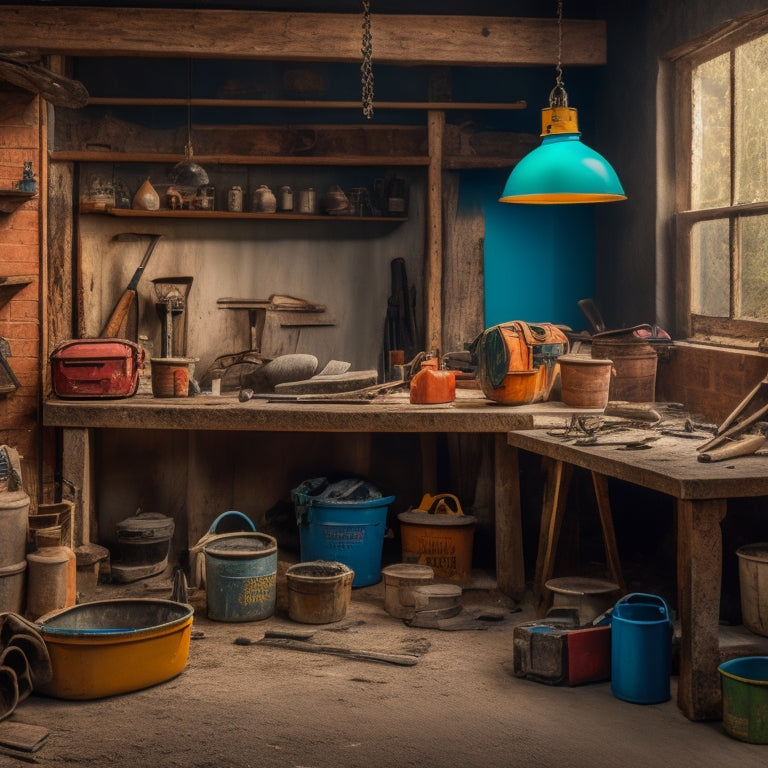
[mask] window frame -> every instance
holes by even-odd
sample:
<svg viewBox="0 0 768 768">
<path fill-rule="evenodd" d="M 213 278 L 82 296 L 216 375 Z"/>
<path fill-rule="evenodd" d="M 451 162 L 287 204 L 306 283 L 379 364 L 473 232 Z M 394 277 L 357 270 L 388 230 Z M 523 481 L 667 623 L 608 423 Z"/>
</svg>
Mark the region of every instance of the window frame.
<svg viewBox="0 0 768 768">
<path fill-rule="evenodd" d="M 727 219 L 729 226 L 731 312 L 734 305 L 733 298 L 734 288 L 738 275 L 734 273 L 734 253 L 737 248 L 735 218 L 768 214 L 768 201 L 711 208 L 692 209 L 691 173 L 693 156 L 692 114 L 693 102 L 693 71 L 701 64 L 726 53 L 731 53 L 731 74 L 733 78 L 733 52 L 736 47 L 768 34 L 768 9 L 736 22 L 730 22 L 722 28 L 675 51 L 670 57 L 675 67 L 674 118 L 675 211 L 673 215 L 676 259 L 676 326 L 680 335 L 693 342 L 735 347 L 768 349 L 768 321 L 744 320 L 731 317 L 712 317 L 694 313 L 691 308 L 692 272 L 691 233 L 698 222 Z M 731 158 L 734 156 L 733 114 L 731 120 Z M 731 166 L 731 192 L 733 188 L 734 162 Z"/>
</svg>

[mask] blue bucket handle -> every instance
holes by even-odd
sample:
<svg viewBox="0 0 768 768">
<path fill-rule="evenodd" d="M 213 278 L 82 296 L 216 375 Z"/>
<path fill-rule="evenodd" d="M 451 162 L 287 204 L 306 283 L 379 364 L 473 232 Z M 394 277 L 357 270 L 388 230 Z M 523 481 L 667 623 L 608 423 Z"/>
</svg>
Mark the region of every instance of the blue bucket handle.
<svg viewBox="0 0 768 768">
<path fill-rule="evenodd" d="M 256 528 L 253 522 L 245 515 L 239 511 L 229 510 L 219 515 L 212 524 L 209 530 L 209 534 L 215 534 L 218 524 L 224 519 L 230 516 L 241 518 L 247 525 L 249 530 L 256 533 Z"/>
<path fill-rule="evenodd" d="M 664 609 L 663 610 L 665 618 L 669 619 L 669 610 L 667 605 L 663 598 L 657 595 L 645 593 L 630 593 L 621 598 L 617 601 L 616 605 L 631 603 L 654 604 Z"/>
</svg>

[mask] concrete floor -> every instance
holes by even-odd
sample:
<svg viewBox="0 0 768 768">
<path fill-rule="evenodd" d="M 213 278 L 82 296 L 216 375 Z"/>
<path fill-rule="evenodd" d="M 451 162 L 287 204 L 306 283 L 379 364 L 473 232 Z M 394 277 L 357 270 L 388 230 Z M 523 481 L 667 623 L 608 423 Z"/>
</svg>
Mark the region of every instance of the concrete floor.
<svg viewBox="0 0 768 768">
<path fill-rule="evenodd" d="M 34 695 L 18 707 L 11 720 L 44 726 L 50 730 L 49 739 L 33 756 L 41 765 L 58 767 L 78 765 L 134 768 L 138 766 L 220 768 L 421 768 L 570 767 L 677 768 L 764 768 L 768 763 L 768 746 L 745 744 L 725 735 L 721 722 L 693 723 L 676 708 L 676 679 L 672 679 L 670 702 L 640 706 L 615 699 L 607 682 L 574 687 L 550 686 L 513 676 L 513 626 L 534 617 L 527 605 L 521 610 L 491 589 L 464 590 L 464 613 L 476 629 L 448 631 L 410 627 L 383 610 L 383 584 L 354 590 L 346 617 L 338 623 L 318 626 L 297 624 L 280 611 L 266 620 L 246 623 L 213 622 L 206 618 L 204 593 L 190 594 L 196 613 L 187 669 L 175 679 L 142 691 L 90 702 L 71 702 Z M 317 631 L 311 642 L 351 648 L 417 654 L 419 663 L 406 667 L 254 645 L 234 644 L 235 638 L 260 639 L 266 629 Z M 149 580 L 134 587 L 134 594 L 157 597 L 170 581 Z M 500 611 L 502 621 L 470 620 L 479 609 Z M 96 599 L 118 596 L 113 588 L 100 586 Z M 0 765 L 18 765 L 17 759 L 0 756 Z"/>
</svg>

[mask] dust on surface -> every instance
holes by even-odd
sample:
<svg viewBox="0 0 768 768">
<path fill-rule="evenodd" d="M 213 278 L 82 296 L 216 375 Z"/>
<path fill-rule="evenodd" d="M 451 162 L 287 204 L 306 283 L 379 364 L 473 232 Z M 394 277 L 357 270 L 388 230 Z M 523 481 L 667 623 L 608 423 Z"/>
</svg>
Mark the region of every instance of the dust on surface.
<svg viewBox="0 0 768 768">
<path fill-rule="evenodd" d="M 291 621 L 281 604 L 285 596 L 279 589 L 277 614 L 262 621 L 230 623 L 207 620 L 204 590 L 189 595 L 196 610 L 187 668 L 174 679 L 145 690 L 94 701 L 65 701 L 34 695 L 17 707 L 13 720 L 48 727 L 51 736 L 32 757 L 41 765 L 56 768 L 144 768 L 480 768 L 616 766 L 616 749 L 631 757 L 631 768 L 655 768 L 662 764 L 725 768 L 765 766 L 765 747 L 738 743 L 723 734 L 721 724 L 691 724 L 680 712 L 674 700 L 655 706 L 638 706 L 615 700 L 607 682 L 575 687 L 542 685 L 512 675 L 514 625 L 534 618 L 530 600 L 519 607 L 494 589 L 492 580 L 485 579 L 482 588 L 463 591 L 463 609 L 469 616 L 482 615 L 481 608 L 501 612 L 498 621 L 476 621 L 477 628 L 449 631 L 411 626 L 384 611 L 384 584 L 355 589 L 345 618 L 331 625 L 308 625 Z M 257 644 L 266 632 L 314 632 L 305 642 L 383 653 L 419 656 L 413 667 L 316 653 L 305 653 Z M 125 596 L 126 591 L 145 596 L 169 596 L 172 581 L 158 577 L 132 587 L 100 587 L 92 599 Z M 0 767 L 24 764 L 0 753 Z M 236 644 L 236 638 L 247 638 L 252 643 Z"/>
</svg>

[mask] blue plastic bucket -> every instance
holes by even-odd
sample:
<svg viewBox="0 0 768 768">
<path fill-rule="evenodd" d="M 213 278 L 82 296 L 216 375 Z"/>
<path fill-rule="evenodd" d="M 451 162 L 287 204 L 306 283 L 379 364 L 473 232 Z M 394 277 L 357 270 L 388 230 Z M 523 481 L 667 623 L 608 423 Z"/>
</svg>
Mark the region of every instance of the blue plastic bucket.
<svg viewBox="0 0 768 768">
<path fill-rule="evenodd" d="M 376 498 L 365 501 L 350 502 L 315 499 L 301 494 L 294 494 L 299 525 L 301 561 L 305 562 L 317 560 L 337 561 L 354 571 L 353 588 L 374 584 L 381 580 L 381 562 L 388 507 L 395 500 L 394 496 Z"/>
<path fill-rule="evenodd" d="M 218 535 L 204 546 L 206 573 L 207 617 L 213 620 L 235 622 L 250 621 L 266 619 L 274 614 L 276 598 L 277 544 L 273 537 L 257 532 L 236 532 Z"/>
<path fill-rule="evenodd" d="M 667 605 L 661 597 L 640 593 L 631 593 L 615 603 L 611 619 L 611 690 L 615 697 L 632 703 L 649 704 L 667 701 L 670 697 L 671 654 L 673 629 Z"/>
</svg>

